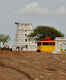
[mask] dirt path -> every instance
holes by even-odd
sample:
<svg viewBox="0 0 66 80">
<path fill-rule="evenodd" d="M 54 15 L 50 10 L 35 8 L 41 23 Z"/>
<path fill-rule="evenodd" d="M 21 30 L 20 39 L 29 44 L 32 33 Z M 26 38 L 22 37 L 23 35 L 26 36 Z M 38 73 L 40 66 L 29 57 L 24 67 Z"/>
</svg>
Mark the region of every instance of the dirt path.
<svg viewBox="0 0 66 80">
<path fill-rule="evenodd" d="M 7 56 L 9 55 L 4 56 L 0 54 L 0 80 L 66 80 L 66 55 L 60 55 L 62 54 L 58 55 L 48 54 L 40 53 L 36 53 L 35 51 L 35 55 L 33 51 L 33 53 L 21 53 L 21 55 L 15 56 Z"/>
</svg>

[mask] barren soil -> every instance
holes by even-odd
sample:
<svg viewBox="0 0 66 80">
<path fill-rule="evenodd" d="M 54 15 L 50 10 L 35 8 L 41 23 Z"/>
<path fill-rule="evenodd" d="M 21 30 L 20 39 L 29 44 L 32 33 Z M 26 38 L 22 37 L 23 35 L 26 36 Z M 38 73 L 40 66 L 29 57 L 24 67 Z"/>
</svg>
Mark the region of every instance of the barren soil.
<svg viewBox="0 0 66 80">
<path fill-rule="evenodd" d="M 54 55 L 56 54 L 46 53 L 30 52 L 26 51 L 27 52 L 18 52 L 14 51 L 16 52 L 4 51 L 0 51 L 0 80 L 66 80 L 66 55 L 62 54 Z"/>
</svg>

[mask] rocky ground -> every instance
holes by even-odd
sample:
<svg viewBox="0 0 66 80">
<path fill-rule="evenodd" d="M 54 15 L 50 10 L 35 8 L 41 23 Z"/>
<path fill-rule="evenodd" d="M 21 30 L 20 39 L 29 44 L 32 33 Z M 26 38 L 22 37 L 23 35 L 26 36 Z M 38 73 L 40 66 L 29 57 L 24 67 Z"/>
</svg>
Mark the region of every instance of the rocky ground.
<svg viewBox="0 0 66 80">
<path fill-rule="evenodd" d="M 14 51 L 16 52 L 4 51 L 0 51 L 0 80 L 66 80 L 66 55 L 62 54 L 56 54 L 46 53 L 30 52 L 26 52 L 28 51 L 24 52 L 18 52 Z"/>
</svg>

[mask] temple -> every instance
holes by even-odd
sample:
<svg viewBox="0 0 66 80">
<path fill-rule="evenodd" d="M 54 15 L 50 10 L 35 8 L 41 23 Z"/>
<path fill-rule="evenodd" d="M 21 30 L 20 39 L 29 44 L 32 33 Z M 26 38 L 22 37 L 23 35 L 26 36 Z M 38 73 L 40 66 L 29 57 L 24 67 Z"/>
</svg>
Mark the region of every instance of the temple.
<svg viewBox="0 0 66 80">
<path fill-rule="evenodd" d="M 35 51 L 37 46 L 35 41 L 33 40 L 29 40 L 28 35 L 33 31 L 32 26 L 32 24 L 23 24 L 16 22 L 14 23 L 18 26 L 17 27 L 16 33 L 14 41 L 13 50 L 20 50 L 20 51 L 24 50 L 33 51 L 31 50 Z"/>
</svg>

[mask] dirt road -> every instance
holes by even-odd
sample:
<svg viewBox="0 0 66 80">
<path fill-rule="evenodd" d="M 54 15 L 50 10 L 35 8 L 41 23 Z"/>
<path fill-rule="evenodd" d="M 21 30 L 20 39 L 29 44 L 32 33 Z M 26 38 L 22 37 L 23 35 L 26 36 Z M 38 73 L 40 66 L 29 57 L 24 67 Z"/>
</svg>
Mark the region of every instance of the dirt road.
<svg viewBox="0 0 66 80">
<path fill-rule="evenodd" d="M 6 54 L 10 53 L 8 54 L 10 55 L 6 55 L 4 54 L 5 52 L 0 52 L 1 53 L 0 56 L 0 80 L 66 80 L 66 55 L 59 54 L 59 55 L 48 54 L 44 53 L 30 52 L 19 52 L 19 53 L 17 52 L 6 52 Z M 17 54 L 19 55 L 11 55 L 11 53 Z"/>
</svg>

